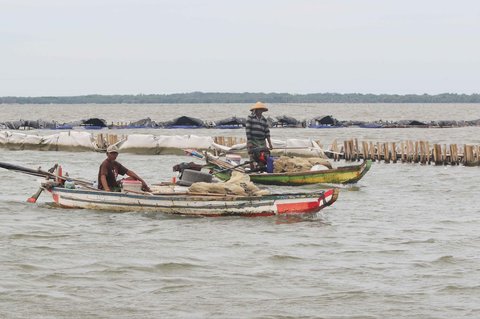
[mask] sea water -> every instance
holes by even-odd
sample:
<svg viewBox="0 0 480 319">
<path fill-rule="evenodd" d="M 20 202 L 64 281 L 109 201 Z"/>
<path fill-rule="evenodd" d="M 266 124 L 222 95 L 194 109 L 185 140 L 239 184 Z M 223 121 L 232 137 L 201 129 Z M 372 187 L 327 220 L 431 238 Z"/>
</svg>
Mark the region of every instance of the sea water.
<svg viewBox="0 0 480 319">
<path fill-rule="evenodd" d="M 374 163 L 366 176 L 355 185 L 342 187 L 338 201 L 315 216 L 301 217 L 241 218 L 235 217 L 197 218 L 133 212 L 121 213 L 55 208 L 49 194 L 42 194 L 35 205 L 25 202 L 38 188 L 37 178 L 0 169 L 0 318 L 476 318 L 480 317 L 480 200 L 478 195 L 479 167 Z M 65 121 L 90 117 L 103 117 L 111 121 L 149 117 L 157 121 L 197 113 L 198 108 L 211 119 L 247 114 L 248 105 L 135 105 L 66 105 L 10 106 L 0 105 L 4 120 L 41 118 Z M 412 119 L 427 120 L 480 118 L 480 105 L 271 105 L 269 114 L 292 116 L 330 114 L 339 119 L 386 120 Z M 293 137 L 321 140 L 326 146 L 336 139 L 355 138 L 378 141 L 426 140 L 439 143 L 479 144 L 480 127 L 447 129 L 272 129 L 272 137 L 282 139 Z M 35 168 L 47 169 L 59 162 L 70 176 L 94 181 L 105 154 L 92 152 L 11 151 L 0 148 L 0 161 Z M 172 179 L 172 165 L 196 159 L 190 157 L 121 154 L 118 160 L 150 183 Z M 191 131 L 179 130 L 141 130 L 137 133 L 165 135 L 180 134 L 243 136 L 242 130 L 202 130 Z M 272 191 L 311 191 L 319 186 L 288 188 L 271 187 Z M 42 130 L 29 133 L 48 134 Z"/>
</svg>

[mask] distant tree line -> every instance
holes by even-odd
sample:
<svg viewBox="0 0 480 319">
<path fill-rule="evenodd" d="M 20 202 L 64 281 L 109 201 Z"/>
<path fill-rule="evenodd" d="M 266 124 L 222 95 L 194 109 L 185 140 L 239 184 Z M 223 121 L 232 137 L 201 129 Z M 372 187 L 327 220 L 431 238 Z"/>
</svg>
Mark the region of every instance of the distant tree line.
<svg viewBox="0 0 480 319">
<path fill-rule="evenodd" d="M 102 104 L 137 104 L 160 103 L 172 104 L 177 103 L 252 103 L 257 101 L 261 101 L 267 103 L 480 103 L 480 94 L 461 94 L 447 93 L 435 95 L 421 94 L 423 95 L 411 94 L 404 95 L 388 94 L 367 94 L 351 93 L 347 94 L 331 93 L 296 94 L 282 93 L 217 93 L 193 92 L 191 93 L 163 94 L 114 95 L 57 96 L 31 97 L 16 97 L 12 96 L 0 97 L 0 104 L 87 104 L 91 103 Z"/>
</svg>

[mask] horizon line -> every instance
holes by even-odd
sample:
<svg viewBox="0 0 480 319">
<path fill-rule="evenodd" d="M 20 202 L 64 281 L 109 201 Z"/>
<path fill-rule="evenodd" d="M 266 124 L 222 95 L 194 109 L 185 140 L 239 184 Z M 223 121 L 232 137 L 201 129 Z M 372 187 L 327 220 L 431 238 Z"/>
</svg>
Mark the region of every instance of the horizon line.
<svg viewBox="0 0 480 319">
<path fill-rule="evenodd" d="M 102 96 L 106 97 L 111 96 L 167 96 L 178 95 L 201 94 L 213 94 L 220 95 L 224 94 L 241 95 L 245 95 L 249 94 L 256 95 L 284 95 L 297 96 L 320 95 L 349 95 L 372 96 L 427 96 L 450 95 L 467 95 L 465 96 L 479 95 L 480 93 L 464 93 L 446 92 L 433 94 L 427 93 L 406 93 L 402 94 L 396 93 L 361 93 L 353 92 L 349 93 L 327 92 L 303 93 L 272 92 L 225 92 L 203 91 L 193 91 L 189 92 L 165 93 L 135 93 L 104 94 L 96 93 L 73 95 L 8 95 L 0 96 L 0 98 L 50 98 L 81 97 Z"/>
</svg>

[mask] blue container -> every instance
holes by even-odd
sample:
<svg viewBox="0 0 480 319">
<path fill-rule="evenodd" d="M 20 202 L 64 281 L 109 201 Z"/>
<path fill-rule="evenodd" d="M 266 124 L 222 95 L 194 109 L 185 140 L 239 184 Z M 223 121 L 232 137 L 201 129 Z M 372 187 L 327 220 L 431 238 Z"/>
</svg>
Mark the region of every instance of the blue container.
<svg viewBox="0 0 480 319">
<path fill-rule="evenodd" d="M 269 173 L 273 173 L 274 169 L 274 162 L 276 158 L 276 157 L 271 156 L 267 158 L 267 172 Z"/>
</svg>

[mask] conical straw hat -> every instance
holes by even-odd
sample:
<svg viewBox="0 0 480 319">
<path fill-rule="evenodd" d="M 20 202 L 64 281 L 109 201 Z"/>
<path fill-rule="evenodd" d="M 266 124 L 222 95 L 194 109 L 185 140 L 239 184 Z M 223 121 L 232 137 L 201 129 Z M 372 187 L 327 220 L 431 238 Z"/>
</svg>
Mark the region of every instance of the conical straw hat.
<svg viewBox="0 0 480 319">
<path fill-rule="evenodd" d="M 258 102 L 252 106 L 251 107 L 250 109 L 251 111 L 259 109 L 266 111 L 268 111 L 268 109 L 265 105 L 265 104 L 261 102 Z"/>
</svg>

